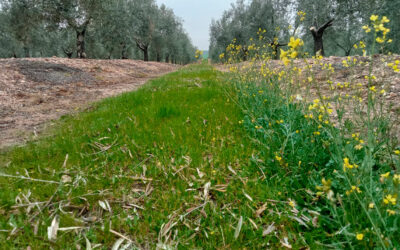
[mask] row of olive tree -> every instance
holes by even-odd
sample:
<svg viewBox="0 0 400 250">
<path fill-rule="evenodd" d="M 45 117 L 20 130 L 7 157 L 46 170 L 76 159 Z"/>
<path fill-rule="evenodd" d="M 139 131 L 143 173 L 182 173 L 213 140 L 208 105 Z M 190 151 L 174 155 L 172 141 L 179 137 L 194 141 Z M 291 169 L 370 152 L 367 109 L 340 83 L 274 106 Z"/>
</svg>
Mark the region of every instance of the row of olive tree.
<svg viewBox="0 0 400 250">
<path fill-rule="evenodd" d="M 31 57 L 62 56 L 82 58 L 118 58 L 125 59 L 129 58 L 180 63 L 188 63 L 194 60 L 195 48 L 182 26 L 182 22 L 175 15 L 172 10 L 163 5 L 157 6 L 154 0 L 14 0 L 0 0 L 0 57 Z"/>
<path fill-rule="evenodd" d="M 382 52 L 400 53 L 400 47 L 398 43 L 400 39 L 400 12 L 392 10 L 400 9 L 400 1 L 386 0 L 320 0 L 316 1 L 310 0 L 237 0 L 236 4 L 232 5 L 230 9 L 225 11 L 222 17 L 218 21 L 213 21 L 210 27 L 210 57 L 214 60 L 218 60 L 220 54 L 225 52 L 226 47 L 235 39 L 236 43 L 241 45 L 243 59 L 245 59 L 247 47 L 253 43 L 250 39 L 258 37 L 257 33 L 260 29 L 267 31 L 261 35 L 277 54 L 280 47 L 286 46 L 290 36 L 296 35 L 305 41 L 305 50 L 311 55 L 319 51 L 323 54 L 330 55 L 346 56 L 361 53 L 353 48 L 361 41 L 368 43 L 374 42 L 362 30 L 362 26 L 368 24 L 371 15 L 376 14 L 387 17 L 392 21 L 387 25 L 391 30 L 389 36 L 394 42 L 382 48 Z"/>
</svg>

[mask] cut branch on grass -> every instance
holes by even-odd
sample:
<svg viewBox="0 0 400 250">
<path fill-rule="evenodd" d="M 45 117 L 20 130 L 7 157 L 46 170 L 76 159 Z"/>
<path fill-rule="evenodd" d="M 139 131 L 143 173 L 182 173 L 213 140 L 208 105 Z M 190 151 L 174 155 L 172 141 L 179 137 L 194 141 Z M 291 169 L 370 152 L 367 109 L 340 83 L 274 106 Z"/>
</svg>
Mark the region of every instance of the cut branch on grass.
<svg viewBox="0 0 400 250">
<path fill-rule="evenodd" d="M 2 173 L 0 173 L 0 177 L 3 177 L 12 178 L 26 180 L 36 182 L 40 182 L 54 184 L 59 184 L 62 182 L 59 182 L 48 180 L 37 179 L 23 176 L 18 176 L 10 175 Z"/>
<path fill-rule="evenodd" d="M 111 232 L 109 233 L 111 233 L 130 242 L 133 242 L 130 238 L 118 232 L 113 230 L 113 229 L 108 230 Z"/>
</svg>

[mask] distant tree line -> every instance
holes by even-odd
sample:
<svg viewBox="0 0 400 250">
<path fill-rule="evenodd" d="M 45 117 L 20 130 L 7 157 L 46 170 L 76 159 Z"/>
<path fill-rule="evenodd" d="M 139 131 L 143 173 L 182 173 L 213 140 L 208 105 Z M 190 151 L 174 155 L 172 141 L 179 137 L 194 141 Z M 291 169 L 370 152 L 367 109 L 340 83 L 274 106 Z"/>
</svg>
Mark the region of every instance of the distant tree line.
<svg viewBox="0 0 400 250">
<path fill-rule="evenodd" d="M 182 21 L 175 15 L 173 11 L 164 5 L 158 7 L 154 0 L 8 0 L 0 0 L 0 57 L 47 57 L 51 56 L 85 58 L 124 59 L 130 58 L 185 64 L 193 61 L 196 49 L 182 26 Z"/>
<path fill-rule="evenodd" d="M 280 47 L 285 47 L 290 37 L 294 35 L 303 39 L 305 43 L 304 50 L 312 56 L 317 50 L 327 55 L 346 56 L 363 53 L 355 49 L 361 40 L 369 46 L 374 40 L 363 31 L 362 26 L 369 24 L 370 15 L 375 14 L 387 17 L 391 21 L 386 25 L 390 30 L 388 37 L 394 42 L 386 44 L 380 53 L 400 53 L 400 6 L 400 1 L 396 0 L 309 0 L 238 0 L 230 9 L 225 11 L 221 18 L 213 21 L 210 27 L 210 58 L 215 61 L 220 60 L 219 56 L 224 53 L 227 47 L 235 38 L 235 43 L 241 45 L 242 59 L 246 59 L 248 47 L 253 43 L 250 39 L 257 39 L 261 29 L 264 42 L 270 43 L 272 50 L 275 50 L 277 57 Z"/>
</svg>

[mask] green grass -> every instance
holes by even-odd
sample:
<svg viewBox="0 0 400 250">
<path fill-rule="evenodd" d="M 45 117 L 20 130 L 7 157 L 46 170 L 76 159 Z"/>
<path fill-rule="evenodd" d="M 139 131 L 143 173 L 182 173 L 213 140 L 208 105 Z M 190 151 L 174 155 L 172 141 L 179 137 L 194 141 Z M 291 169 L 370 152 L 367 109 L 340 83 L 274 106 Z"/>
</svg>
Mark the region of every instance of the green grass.
<svg viewBox="0 0 400 250">
<path fill-rule="evenodd" d="M 45 133 L 52 135 L 32 142 L 23 147 L 10 149 L 0 154 L 0 242 L 2 249 L 41 248 L 72 249 L 97 246 L 101 249 L 110 249 L 121 237 L 131 248 L 150 249 L 234 249 L 283 248 L 289 245 L 295 249 L 353 248 L 358 249 L 398 246 L 398 215 L 387 214 L 387 208 L 398 209 L 398 204 L 387 204 L 381 199 L 390 193 L 397 197 L 399 183 L 378 146 L 375 155 L 373 169 L 368 170 L 371 160 L 366 147 L 358 151 L 354 148 L 359 142 L 339 129 L 306 116 L 308 105 L 293 102 L 280 81 L 274 75 L 258 79 L 253 73 L 236 75 L 220 73 L 205 63 L 183 67 L 178 71 L 149 82 L 137 91 L 95 103 L 86 112 L 61 118 L 54 130 Z M 48 240 L 48 229 L 53 221 L 58 221 L 61 229 L 54 240 Z M 359 168 L 343 172 L 344 157 L 349 157 L 351 163 L 358 164 Z M 363 211 L 363 207 L 373 200 L 379 209 Z M 383 226 L 378 224 L 383 214 L 385 222 Z M 386 237 L 377 243 L 380 232 Z M 364 240 L 356 240 L 359 233 L 364 235 Z M 377 221 L 373 230 L 370 221 Z M 394 164 L 398 164 L 398 158 L 394 158 Z M 372 186 L 373 194 L 368 191 Z M 383 136 L 382 141 L 389 139 Z"/>
<path fill-rule="evenodd" d="M 230 248 L 255 248 L 276 245 L 281 246 L 280 239 L 287 236 L 290 240 L 296 239 L 295 245 L 304 245 L 304 241 L 289 231 L 297 231 L 297 223 L 292 223 L 283 215 L 275 212 L 276 207 L 287 206 L 285 202 L 267 200 L 273 198 L 287 199 L 276 187 L 279 180 L 268 181 L 263 178 L 256 157 L 257 152 L 251 139 L 238 123 L 243 117 L 241 110 L 227 95 L 234 93 L 222 74 L 205 64 L 190 66 L 150 82 L 136 92 L 128 93 L 94 104 L 91 109 L 78 115 L 62 119 L 51 136 L 29 144 L 25 147 L 13 149 L 0 155 L 1 172 L 11 175 L 29 177 L 33 179 L 53 181 L 58 183 L 46 183 L 18 178 L 0 177 L 0 231 L 0 241 L 4 249 L 33 247 L 31 249 L 48 248 L 73 249 L 78 245 L 85 247 L 90 241 L 91 247 L 99 243 L 102 249 L 110 248 L 119 238 L 115 231 L 132 240 L 134 246 L 148 248 L 167 246 L 176 246 L 183 249 L 197 247 L 211 249 L 223 247 Z M 55 216 L 59 222 L 59 227 L 81 227 L 75 230 L 59 231 L 56 240 L 48 241 L 47 230 Z M 263 232 L 273 221 L 279 230 L 277 234 L 273 232 L 263 237 Z M 258 217 L 256 212 L 265 202 L 267 209 Z M 42 202 L 28 207 L 23 204 Z M 240 216 L 244 225 L 239 229 Z M 111 211 L 107 211 L 107 203 L 111 206 Z"/>
</svg>

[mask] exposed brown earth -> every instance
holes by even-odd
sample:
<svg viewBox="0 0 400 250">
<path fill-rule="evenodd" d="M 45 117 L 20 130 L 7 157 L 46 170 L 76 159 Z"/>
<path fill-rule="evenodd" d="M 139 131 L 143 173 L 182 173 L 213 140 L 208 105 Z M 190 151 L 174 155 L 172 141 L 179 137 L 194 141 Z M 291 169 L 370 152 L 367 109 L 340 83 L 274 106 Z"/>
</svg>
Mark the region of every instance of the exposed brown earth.
<svg viewBox="0 0 400 250">
<path fill-rule="evenodd" d="M 57 58 L 36 58 L 34 59 L 0 59 L 0 148 L 23 143 L 28 139 L 34 137 L 46 127 L 52 125 L 49 121 L 57 119 L 63 115 L 71 113 L 86 107 L 91 102 L 136 89 L 150 79 L 175 70 L 179 66 L 164 63 L 136 61 L 132 60 L 88 60 Z"/>
</svg>

